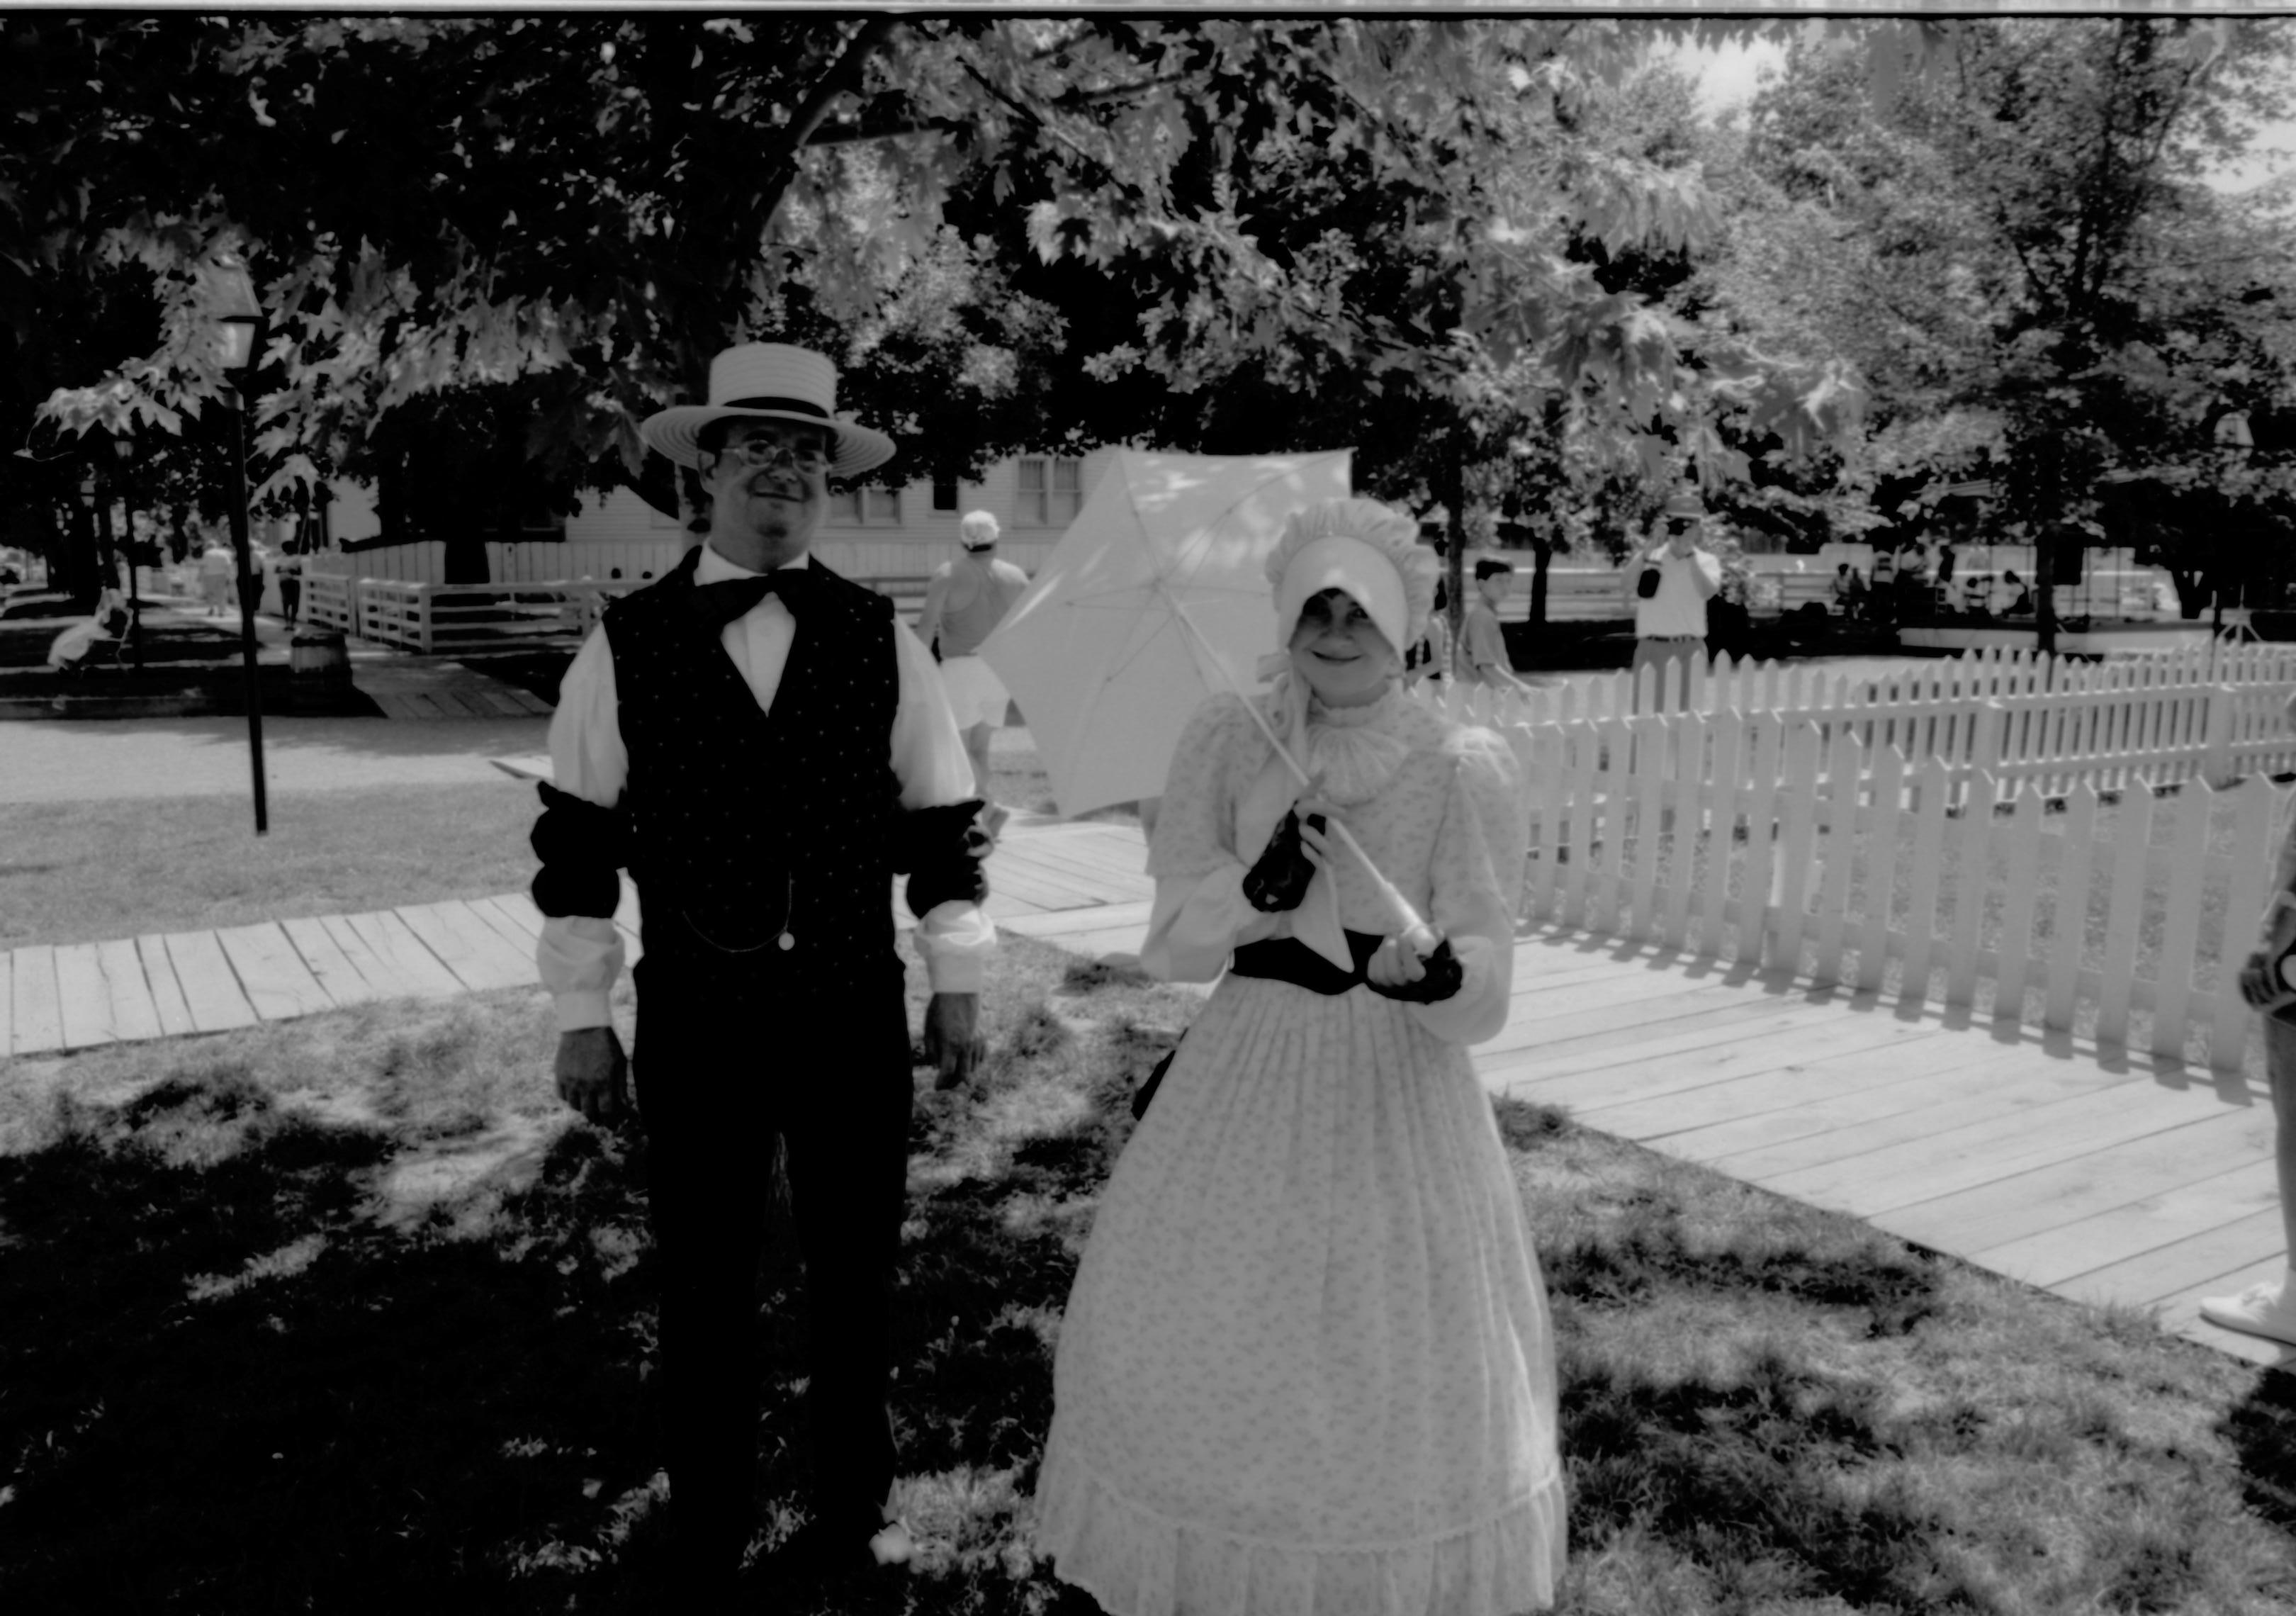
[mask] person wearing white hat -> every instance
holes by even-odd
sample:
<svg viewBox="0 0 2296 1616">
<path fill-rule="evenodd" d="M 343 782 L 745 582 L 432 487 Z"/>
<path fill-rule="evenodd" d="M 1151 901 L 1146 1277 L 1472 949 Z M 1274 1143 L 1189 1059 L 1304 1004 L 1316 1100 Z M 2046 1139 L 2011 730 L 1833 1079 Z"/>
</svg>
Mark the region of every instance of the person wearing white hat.
<svg viewBox="0 0 2296 1616">
<path fill-rule="evenodd" d="M 664 409 L 641 424 L 649 446 L 699 472 L 708 502 L 708 538 L 660 580 L 614 603 L 565 674 L 549 737 L 554 775 L 535 833 L 541 977 L 557 1004 L 559 1092 L 594 1122 L 614 1123 L 628 1112 L 625 1062 L 608 1003 L 620 964 L 618 867 L 631 871 L 642 908 L 636 1081 L 661 1277 L 661 1376 L 679 1609 L 728 1602 L 750 1535 L 757 1414 L 755 1282 L 779 1136 L 807 1276 L 814 1482 L 812 1522 L 774 1561 L 792 1572 L 859 1571 L 906 1558 L 906 1533 L 884 1516 L 895 1463 L 887 1406 L 890 1292 L 904 1207 L 912 1085 L 910 1040 L 888 889 L 902 870 L 933 986 L 925 1039 L 946 1079 L 962 1079 L 978 1056 L 978 988 L 994 931 L 980 916 L 983 803 L 930 655 L 879 596 L 808 558 L 831 474 L 854 476 L 890 457 L 891 440 L 835 414 L 836 367 L 823 355 L 783 344 L 748 343 L 721 352 L 710 366 L 709 404 Z"/>
<path fill-rule="evenodd" d="M 1278 646 L 1265 695 L 1215 695 L 1197 710 L 1175 751 L 1149 857 L 1157 889 L 1142 964 L 1158 976 L 1218 983 L 1178 1046 L 1102 1195 L 1058 1333 L 1054 1415 L 1035 1499 L 1038 1548 L 1110 1613 L 1379 1612 L 1384 1616 L 1505 1616 L 1553 1602 L 1562 1558 L 1565 1505 L 1557 1451 L 1554 1346 L 1539 1272 L 1489 1103 L 1465 1051 L 1505 1024 L 1527 827 L 1513 753 L 1492 731 L 1455 725 L 1400 689 L 1401 657 L 1431 610 L 1435 565 L 1410 519 L 1373 502 L 1343 498 L 1296 513 L 1269 561 Z M 1341 830 L 1440 934 L 1431 952 L 1405 942 L 1397 909 Z M 1271 731 L 1318 784 L 1311 794 L 1280 759 Z"/>
<path fill-rule="evenodd" d="M 1655 674 L 1654 699 L 1659 710 L 1688 707 L 1693 668 L 1704 669 L 1708 629 L 1707 603 L 1721 588 L 1723 572 L 1719 558 L 1700 544 L 1707 512 L 1695 493 L 1682 493 L 1669 500 L 1662 513 L 1664 536 L 1640 557 L 1633 570 L 1637 595 L 1634 603 L 1636 639 L 1632 668 L 1637 679 L 1646 666 Z"/>
<path fill-rule="evenodd" d="M 931 577 L 916 633 L 922 643 L 938 645 L 942 677 L 983 793 L 988 792 L 990 744 L 996 729 L 1002 725 L 1011 699 L 1006 687 L 977 651 L 1026 589 L 1029 579 L 1019 566 L 995 554 L 1000 530 L 995 514 L 984 509 L 966 513 L 959 526 L 964 556 L 938 567 Z"/>
</svg>

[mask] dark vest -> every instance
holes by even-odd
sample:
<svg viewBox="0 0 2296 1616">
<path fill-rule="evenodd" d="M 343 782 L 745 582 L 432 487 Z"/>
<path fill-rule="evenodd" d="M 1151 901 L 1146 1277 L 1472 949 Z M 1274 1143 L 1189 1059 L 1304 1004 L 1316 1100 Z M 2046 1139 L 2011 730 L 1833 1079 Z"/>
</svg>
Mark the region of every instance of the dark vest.
<svg viewBox="0 0 2296 1616">
<path fill-rule="evenodd" d="M 714 631 L 694 621 L 688 601 L 698 547 L 660 581 L 614 603 L 603 619 L 613 655 L 620 733 L 630 759 L 625 797 L 646 958 L 690 980 L 797 990 L 874 987 L 902 972 L 892 924 L 890 842 L 902 809 L 888 753 L 899 690 L 892 603 L 811 562 L 815 589 L 795 615 L 796 633 L 770 713 L 763 712 Z"/>
</svg>

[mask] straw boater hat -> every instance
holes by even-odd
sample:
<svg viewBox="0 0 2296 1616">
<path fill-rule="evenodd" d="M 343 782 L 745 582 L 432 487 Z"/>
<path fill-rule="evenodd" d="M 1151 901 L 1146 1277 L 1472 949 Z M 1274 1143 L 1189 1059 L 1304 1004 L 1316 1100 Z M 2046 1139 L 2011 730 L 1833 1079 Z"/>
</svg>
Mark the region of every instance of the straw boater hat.
<svg viewBox="0 0 2296 1616">
<path fill-rule="evenodd" d="M 849 478 L 882 464 L 896 452 L 890 437 L 834 414 L 837 367 L 821 353 L 788 344 L 754 342 L 734 346 L 718 354 L 710 365 L 708 405 L 674 406 L 656 413 L 641 423 L 640 433 L 649 446 L 681 464 L 695 468 L 699 460 L 698 433 L 710 422 L 729 417 L 779 420 L 823 427 L 836 439 L 829 473 Z"/>
</svg>

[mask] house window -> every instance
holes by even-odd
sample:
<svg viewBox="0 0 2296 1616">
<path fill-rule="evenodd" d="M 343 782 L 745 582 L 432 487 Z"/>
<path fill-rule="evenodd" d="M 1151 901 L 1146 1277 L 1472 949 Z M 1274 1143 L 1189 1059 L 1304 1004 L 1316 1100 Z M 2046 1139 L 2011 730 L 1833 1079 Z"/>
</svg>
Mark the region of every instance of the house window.
<svg viewBox="0 0 2296 1616">
<path fill-rule="evenodd" d="M 959 496 L 958 480 L 954 478 L 944 479 L 936 477 L 931 484 L 931 509 L 936 512 L 955 512 L 958 509 Z"/>
<path fill-rule="evenodd" d="M 1081 463 L 1078 459 L 1059 457 L 1024 457 L 1017 461 L 1016 524 L 1046 527 L 1067 525 L 1077 518 L 1081 504 Z"/>
<path fill-rule="evenodd" d="M 898 526 L 901 521 L 899 489 L 877 486 L 865 486 L 832 493 L 830 504 L 831 521 L 841 525 L 865 526 Z"/>
</svg>

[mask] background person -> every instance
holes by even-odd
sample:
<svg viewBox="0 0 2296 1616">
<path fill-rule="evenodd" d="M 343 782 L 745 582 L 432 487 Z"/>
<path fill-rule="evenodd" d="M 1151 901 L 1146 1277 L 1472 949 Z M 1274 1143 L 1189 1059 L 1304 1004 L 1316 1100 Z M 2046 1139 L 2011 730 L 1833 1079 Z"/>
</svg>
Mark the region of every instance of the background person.
<svg viewBox="0 0 2296 1616">
<path fill-rule="evenodd" d="M 210 617 L 226 616 L 236 571 L 236 558 L 232 549 L 220 538 L 210 538 L 201 554 L 198 564 L 198 576 L 201 595 Z"/>
<path fill-rule="evenodd" d="M 1472 592 L 1463 612 L 1456 660 L 1460 678 L 1464 682 L 1528 694 L 1530 687 L 1516 677 L 1505 640 L 1499 609 L 1513 590 L 1516 574 L 1511 562 L 1489 556 L 1475 562 Z"/>
<path fill-rule="evenodd" d="M 535 833 L 539 974 L 556 1002 L 559 1093 L 594 1122 L 627 1114 L 626 1066 L 607 999 L 623 957 L 613 920 L 621 867 L 636 875 L 643 909 L 636 1081 L 660 1282 L 661 1386 L 679 1611 L 728 1604 L 750 1531 L 758 1428 L 757 1280 L 779 1137 L 806 1277 L 813 1486 L 810 1522 L 775 1560 L 791 1573 L 865 1571 L 906 1558 L 906 1533 L 885 1517 L 896 1460 L 887 1407 L 892 1284 L 904 1211 L 912 1098 L 911 1047 L 888 884 L 903 869 L 932 983 L 925 1044 L 957 1079 L 977 1057 L 978 988 L 994 932 L 982 919 L 974 778 L 929 654 L 882 595 L 845 580 L 808 555 L 827 505 L 826 476 L 862 473 L 891 456 L 891 439 L 834 414 L 836 369 L 824 355 L 783 344 L 747 343 L 718 355 L 707 404 L 661 410 L 640 428 L 649 446 L 702 475 L 709 535 L 658 583 L 615 601 L 565 674 L 549 737 L 554 780 Z"/>
<path fill-rule="evenodd" d="M 934 570 L 916 631 L 919 638 L 929 646 L 938 638 L 941 676 L 981 793 L 989 793 L 991 741 L 1011 705 L 1009 692 L 977 651 L 1028 587 L 1028 577 L 1016 564 L 996 557 L 999 527 L 992 513 L 979 509 L 967 513 L 959 524 L 964 555 Z"/>
<path fill-rule="evenodd" d="M 1669 500 L 1661 517 L 1663 537 L 1632 566 L 1636 575 L 1654 570 L 1659 577 L 1646 595 L 1637 581 L 1635 605 L 1636 642 L 1632 666 L 1638 691 L 1642 669 L 1651 667 L 1656 682 L 1653 697 L 1658 710 L 1686 709 L 1690 701 L 1691 669 L 1705 668 L 1709 603 L 1722 587 L 1723 572 L 1719 558 L 1701 546 L 1707 511 L 1695 493 L 1684 492 Z"/>
</svg>

